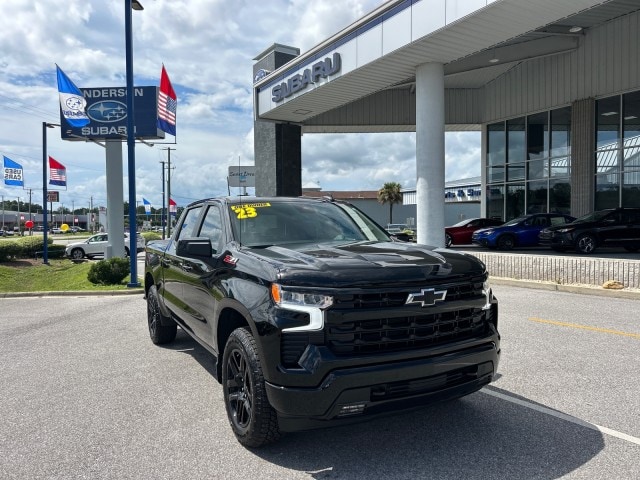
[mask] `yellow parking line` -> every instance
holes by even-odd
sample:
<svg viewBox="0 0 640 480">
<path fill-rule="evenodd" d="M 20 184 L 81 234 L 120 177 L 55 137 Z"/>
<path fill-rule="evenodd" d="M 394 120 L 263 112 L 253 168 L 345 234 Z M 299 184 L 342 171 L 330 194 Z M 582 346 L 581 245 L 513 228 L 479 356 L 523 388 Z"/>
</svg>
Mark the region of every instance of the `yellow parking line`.
<svg viewBox="0 0 640 480">
<path fill-rule="evenodd" d="M 532 317 L 530 317 L 529 320 L 540 323 L 543 323 L 566 327 L 582 329 L 624 336 L 640 339 L 640 334 L 631 333 L 620 331 L 600 328 L 577 324 L 556 321 L 548 320 Z"/>
</svg>

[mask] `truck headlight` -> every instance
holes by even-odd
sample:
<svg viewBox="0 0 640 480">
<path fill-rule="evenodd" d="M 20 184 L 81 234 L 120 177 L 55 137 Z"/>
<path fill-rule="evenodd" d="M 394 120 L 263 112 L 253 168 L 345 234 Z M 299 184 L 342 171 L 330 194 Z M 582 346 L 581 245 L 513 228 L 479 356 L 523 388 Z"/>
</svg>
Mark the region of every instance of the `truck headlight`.
<svg viewBox="0 0 640 480">
<path fill-rule="evenodd" d="M 271 287 L 271 294 L 272 298 L 277 305 L 285 309 L 295 311 L 306 313 L 309 315 L 309 324 L 300 326 L 282 329 L 283 332 L 302 331 L 313 331 L 322 330 L 324 326 L 324 310 L 333 304 L 333 297 L 325 295 L 285 290 L 278 284 L 273 283 Z"/>
</svg>

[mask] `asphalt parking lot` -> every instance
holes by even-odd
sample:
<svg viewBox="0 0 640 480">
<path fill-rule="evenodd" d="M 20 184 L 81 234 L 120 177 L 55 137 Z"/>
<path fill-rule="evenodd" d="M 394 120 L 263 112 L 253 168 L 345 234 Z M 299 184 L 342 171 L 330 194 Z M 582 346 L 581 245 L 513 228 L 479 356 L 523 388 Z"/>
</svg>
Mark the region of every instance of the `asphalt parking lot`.
<svg viewBox="0 0 640 480">
<path fill-rule="evenodd" d="M 500 301 L 502 356 L 498 381 L 471 396 L 414 412 L 345 427 L 289 434 L 276 444 L 253 452 L 238 445 L 230 430 L 222 402 L 221 389 L 212 376 L 209 355 L 181 331 L 175 343 L 163 349 L 148 341 L 144 301 L 140 295 L 83 297 L 2 298 L 0 368 L 0 479 L 159 479 L 163 478 L 348 479 L 471 479 L 640 478 L 640 364 L 637 353 L 640 346 L 639 300 L 615 299 L 497 285 L 495 291 Z"/>
</svg>

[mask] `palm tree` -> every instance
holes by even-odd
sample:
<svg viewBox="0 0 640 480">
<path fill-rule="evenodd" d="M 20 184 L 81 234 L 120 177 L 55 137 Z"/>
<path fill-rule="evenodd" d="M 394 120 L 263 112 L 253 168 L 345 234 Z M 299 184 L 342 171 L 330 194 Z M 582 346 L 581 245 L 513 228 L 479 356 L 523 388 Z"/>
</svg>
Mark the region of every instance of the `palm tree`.
<svg viewBox="0 0 640 480">
<path fill-rule="evenodd" d="M 400 203 L 402 200 L 402 195 L 400 191 L 401 187 L 400 183 L 394 182 L 386 182 L 383 186 L 377 193 L 377 198 L 378 202 L 382 204 L 389 203 L 390 210 L 389 211 L 389 223 L 393 223 L 392 218 L 392 212 L 393 204 Z"/>
</svg>

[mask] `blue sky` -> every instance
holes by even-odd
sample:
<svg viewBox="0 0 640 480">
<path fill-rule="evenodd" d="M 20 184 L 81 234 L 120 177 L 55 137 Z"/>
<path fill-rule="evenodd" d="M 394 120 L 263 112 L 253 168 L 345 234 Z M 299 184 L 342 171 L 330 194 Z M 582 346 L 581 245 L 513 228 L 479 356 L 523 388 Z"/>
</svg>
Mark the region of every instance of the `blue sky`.
<svg viewBox="0 0 640 480">
<path fill-rule="evenodd" d="M 228 1 L 214 0 L 140 0 L 146 10 L 133 12 L 135 85 L 158 85 L 163 62 L 178 96 L 176 145 L 135 146 L 137 200 L 147 199 L 156 207 L 160 207 L 162 191 L 160 161 L 166 161 L 168 146 L 172 147 L 172 196 L 180 206 L 203 197 L 227 194 L 226 177 L 229 165 L 253 165 L 252 59 L 272 44 L 279 43 L 300 48 L 303 53 L 385 2 L 378 0 L 307 1 L 299 0 Z M 58 99 L 54 64 L 58 64 L 78 87 L 125 86 L 124 1 L 50 0 L 2 0 L 4 24 L 0 37 L 0 152 L 24 166 L 26 188 L 33 188 L 33 202 L 42 203 L 42 121 L 58 123 Z M 302 139 L 303 183 L 316 182 L 325 190 L 378 190 L 385 182 L 396 181 L 407 187 L 415 186 L 415 134 L 409 133 L 333 135 L 305 134 Z M 64 207 L 96 205 L 106 205 L 106 188 L 104 149 L 91 143 L 61 141 L 59 129 L 48 129 L 48 153 L 67 167 L 68 189 L 60 193 Z M 446 180 L 453 180 L 480 175 L 480 133 L 446 134 Z M 0 184 L 0 194 L 9 199 L 28 199 L 28 191 Z M 127 183 L 126 144 L 123 143 L 125 190 Z"/>
</svg>

